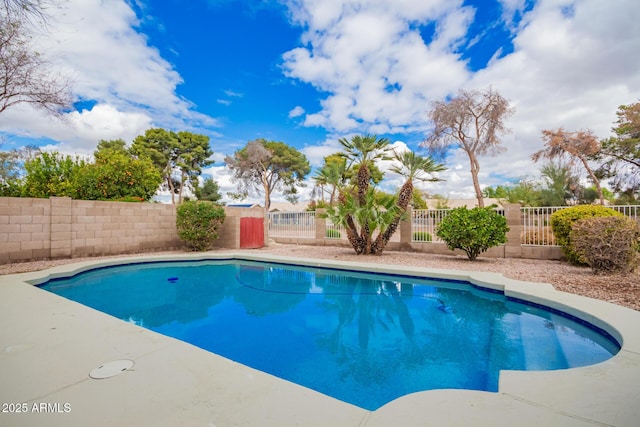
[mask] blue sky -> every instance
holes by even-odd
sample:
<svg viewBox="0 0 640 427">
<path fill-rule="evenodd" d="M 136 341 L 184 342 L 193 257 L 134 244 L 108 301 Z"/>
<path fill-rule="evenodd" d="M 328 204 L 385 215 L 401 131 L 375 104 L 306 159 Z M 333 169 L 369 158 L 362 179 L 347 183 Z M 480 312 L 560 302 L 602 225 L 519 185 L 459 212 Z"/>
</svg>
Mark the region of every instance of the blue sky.
<svg viewBox="0 0 640 427">
<path fill-rule="evenodd" d="M 640 33 L 635 29 L 640 16 L 640 2 L 587 0 L 201 0 L 69 0 L 61 3 L 48 34 L 33 41 L 51 60 L 53 68 L 72 78 L 77 110 L 68 113 L 64 121 L 52 120 L 26 105 L 0 114 L 0 131 L 5 149 L 31 143 L 66 153 L 90 154 L 100 139 L 124 138 L 127 142 L 151 127 L 193 131 L 210 136 L 217 163 L 206 171 L 218 180 L 224 192 L 235 190 L 221 159 L 258 137 L 282 141 L 298 148 L 318 167 L 323 157 L 339 150 L 338 138 L 366 133 L 388 136 L 396 148 L 420 151 L 419 144 L 430 131 L 427 116 L 432 101 L 455 95 L 459 89 L 497 89 L 517 110 L 507 123 L 513 132 L 502 139 L 506 151 L 498 156 L 481 158 L 481 185 L 498 185 L 522 177 L 536 178 L 539 167 L 530 161 L 530 155 L 541 147 L 540 133 L 544 128 L 591 129 L 600 137 L 609 137 L 617 106 L 639 101 L 640 89 Z M 474 196 L 465 153 L 450 151 L 443 183 L 426 184 L 422 189 L 454 198 Z M 389 174 L 384 186 L 390 190 L 400 185 L 400 179 Z"/>
</svg>

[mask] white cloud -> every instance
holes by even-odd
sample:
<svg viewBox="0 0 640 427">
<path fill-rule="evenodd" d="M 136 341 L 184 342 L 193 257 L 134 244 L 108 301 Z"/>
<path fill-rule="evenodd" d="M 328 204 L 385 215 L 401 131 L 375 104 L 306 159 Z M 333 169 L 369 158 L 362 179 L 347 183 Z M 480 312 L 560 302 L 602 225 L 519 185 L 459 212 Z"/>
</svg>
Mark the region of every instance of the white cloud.
<svg viewBox="0 0 640 427">
<path fill-rule="evenodd" d="M 307 45 L 290 50 L 283 55 L 285 74 L 312 84 L 331 95 L 321 101 L 322 110 L 307 115 L 304 124 L 308 126 L 321 126 L 336 132 L 373 131 L 379 133 L 410 132 L 424 127 L 424 119 L 429 106 L 428 100 L 445 95 L 465 82 L 468 77 L 465 65 L 454 52 L 455 46 L 465 37 L 466 27 L 473 16 L 473 9 L 460 6 L 461 2 L 384 1 L 356 2 L 322 2 L 310 0 L 299 2 L 291 6 L 293 18 L 309 27 L 303 37 Z M 427 46 L 415 26 L 437 21 L 436 32 L 433 42 Z"/>
<path fill-rule="evenodd" d="M 337 138 L 330 137 L 322 143 L 305 147 L 300 150 L 308 159 L 312 167 L 321 167 L 324 162 L 324 157 L 331 155 L 342 150 L 342 147 Z"/>
<path fill-rule="evenodd" d="M 76 137 L 73 141 L 65 140 L 62 144 L 68 149 L 68 145 L 82 144 L 85 141 L 93 141 L 95 145 L 100 139 L 116 139 L 121 138 L 128 142 L 132 140 L 138 135 L 142 134 L 145 130 L 151 127 L 151 118 L 147 115 L 143 113 L 124 113 L 109 105 L 99 105 L 94 106 L 91 110 L 76 111 L 68 114 L 67 118 L 72 126 L 75 130 Z"/>
<path fill-rule="evenodd" d="M 147 38 L 136 30 L 138 20 L 133 10 L 124 0 L 67 0 L 60 9 L 52 9 L 53 16 L 47 32 L 39 32 L 33 43 L 55 61 L 55 65 L 73 80 L 73 94 L 76 99 L 98 102 L 92 109 L 69 113 L 65 122 L 53 124 L 39 112 L 27 106 L 20 109 L 21 117 L 16 121 L 13 115 L 3 113 L 0 117 L 0 132 L 30 136 L 36 138 L 50 138 L 72 146 L 80 151 L 92 151 L 100 138 L 116 138 L 131 139 L 131 132 L 140 132 L 152 125 L 184 130 L 209 129 L 218 125 L 217 120 L 195 111 L 191 103 L 177 94 L 176 89 L 182 82 L 182 78 L 169 62 L 162 58 L 157 49 L 149 45 Z"/>
<path fill-rule="evenodd" d="M 518 17 L 522 15 L 526 7 L 526 0 L 498 0 L 501 5 L 503 10 L 502 17 L 503 20 L 509 29 L 510 28 L 514 32 L 517 28 L 515 24 L 514 25 L 514 20 Z"/>
<path fill-rule="evenodd" d="M 152 126 L 152 118 L 143 112 L 125 112 L 117 110 L 114 106 L 106 104 L 97 104 L 91 109 L 67 113 L 62 121 L 41 115 L 41 113 L 23 105 L 5 111 L 1 117 L 0 126 L 11 126 L 15 135 L 24 137 L 37 138 L 45 137 L 59 142 L 55 145 L 49 145 L 47 149 L 54 149 L 66 154 L 91 154 L 99 140 L 122 139 L 128 142 Z"/>
<path fill-rule="evenodd" d="M 321 126 L 336 134 L 428 132 L 427 114 L 431 101 L 456 93 L 459 88 L 482 89 L 492 86 L 510 100 L 517 110 L 508 123 L 514 134 L 502 137 L 506 152 L 495 157 L 481 157 L 481 186 L 500 184 L 519 177 L 537 175 L 539 166 L 530 161 L 531 154 L 541 148 L 540 132 L 544 129 L 564 127 L 570 130 L 591 129 L 600 137 L 609 137 L 618 105 L 636 102 L 640 97 L 640 32 L 636 31 L 640 2 L 622 2 L 539 0 L 531 7 L 523 0 L 499 0 L 503 8 L 502 21 L 492 25 L 502 25 L 513 34 L 513 52 L 501 57 L 503 49 L 494 56 L 485 69 L 474 73 L 456 52 L 457 48 L 471 42 L 472 35 L 467 32 L 475 16 L 471 8 L 461 7 L 462 2 L 407 0 L 401 2 L 340 0 L 300 0 L 289 4 L 292 20 L 304 26 L 303 45 L 284 53 L 284 69 L 287 76 L 309 83 L 328 94 L 320 102 L 320 111 L 308 112 L 303 123 L 307 126 Z M 460 195 L 473 196 L 468 159 L 464 153 L 455 150 L 447 160 L 448 171 L 442 174 L 448 182 L 432 185 L 440 192 L 451 197 Z M 417 28 L 430 23 L 436 26 L 432 41 L 423 39 Z"/>
<path fill-rule="evenodd" d="M 288 115 L 289 118 L 293 118 L 298 117 L 304 114 L 305 112 L 304 108 L 301 107 L 301 106 L 297 106 L 291 110 Z"/>
<path fill-rule="evenodd" d="M 227 96 L 232 97 L 240 98 L 244 96 L 244 94 L 230 90 L 225 90 L 224 92 Z"/>
</svg>

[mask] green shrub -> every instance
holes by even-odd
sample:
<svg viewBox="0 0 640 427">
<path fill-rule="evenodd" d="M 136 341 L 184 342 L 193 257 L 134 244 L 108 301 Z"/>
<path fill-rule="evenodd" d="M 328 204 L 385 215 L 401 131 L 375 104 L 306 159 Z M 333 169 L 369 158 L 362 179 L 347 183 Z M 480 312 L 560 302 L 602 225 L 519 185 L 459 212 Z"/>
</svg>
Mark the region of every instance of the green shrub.
<svg viewBox="0 0 640 427">
<path fill-rule="evenodd" d="M 638 256 L 638 245 L 640 241 L 640 228 L 634 220 L 623 216 L 613 216 L 611 217 L 595 217 L 580 219 L 574 223 L 570 235 L 571 242 L 573 251 L 590 266 L 594 273 L 620 272 L 625 274 L 634 271 L 637 266 Z"/>
<path fill-rule="evenodd" d="M 341 236 L 341 234 L 339 230 L 331 228 L 327 229 L 326 230 L 326 234 L 325 232 L 326 238 L 332 238 L 339 239 Z"/>
<path fill-rule="evenodd" d="M 602 217 L 621 216 L 623 215 L 613 209 L 597 205 L 579 205 L 554 212 L 551 216 L 551 226 L 558 245 L 560 245 L 565 256 L 570 263 L 578 265 L 587 263 L 572 249 L 570 234 L 574 223 L 580 219 L 592 217 Z"/>
<path fill-rule="evenodd" d="M 224 222 L 226 215 L 223 207 L 212 202 L 204 201 L 187 201 L 178 206 L 176 222 L 179 237 L 193 250 L 204 251 L 210 248 L 213 243 L 218 237 L 217 230 Z"/>
<path fill-rule="evenodd" d="M 430 233 L 423 231 L 417 231 L 412 233 L 412 241 L 417 242 L 430 242 L 432 241 L 432 237 Z"/>
<path fill-rule="evenodd" d="M 506 232 L 510 230 L 507 225 L 506 218 L 489 208 L 474 208 L 470 210 L 465 207 L 459 207 L 451 210 L 442 220 L 437 230 L 437 236 L 445 241 L 449 250 L 462 249 L 467 255 L 470 260 L 475 260 L 478 255 L 491 247 L 497 246 L 506 242 Z"/>
</svg>

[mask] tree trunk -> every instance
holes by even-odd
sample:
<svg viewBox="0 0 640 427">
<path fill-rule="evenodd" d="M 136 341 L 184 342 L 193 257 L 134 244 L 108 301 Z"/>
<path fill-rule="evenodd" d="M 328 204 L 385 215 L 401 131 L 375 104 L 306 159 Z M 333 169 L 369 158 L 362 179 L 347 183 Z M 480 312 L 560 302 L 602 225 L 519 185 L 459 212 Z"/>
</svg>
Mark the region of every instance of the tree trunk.
<svg viewBox="0 0 640 427">
<path fill-rule="evenodd" d="M 591 169 L 585 159 L 581 158 L 580 158 L 591 179 L 593 181 L 597 191 L 601 205 L 604 205 L 604 198 L 602 189 L 599 181 L 592 170 Z"/>
<path fill-rule="evenodd" d="M 357 176 L 358 194 L 358 206 L 361 207 L 366 204 L 366 198 L 368 190 L 370 177 L 370 172 L 366 163 L 361 163 Z M 363 224 L 359 224 L 361 228 L 360 235 L 360 239 L 363 245 L 363 254 L 371 254 L 371 232 L 367 223 Z"/>
<path fill-rule="evenodd" d="M 268 190 L 269 189 L 265 189 L 265 197 L 264 201 L 265 205 L 265 213 L 267 213 L 268 214 L 270 210 L 270 194 Z"/>
<path fill-rule="evenodd" d="M 167 182 L 171 196 L 172 204 L 175 204 L 175 188 L 173 184 L 171 176 L 169 175 L 168 179 L 167 177 Z"/>
<path fill-rule="evenodd" d="M 268 172 L 268 170 L 262 166 L 262 172 L 261 179 L 263 186 L 264 191 L 265 193 L 264 204 L 265 214 L 268 214 L 270 209 L 270 189 L 269 180 L 267 176 Z"/>
<path fill-rule="evenodd" d="M 357 176 L 358 196 L 358 202 L 359 206 L 363 206 L 366 202 L 366 195 L 369 185 L 370 175 L 368 167 L 366 163 L 362 163 L 359 168 Z"/>
<path fill-rule="evenodd" d="M 357 231 L 357 227 L 351 216 L 352 215 L 348 215 L 347 220 L 347 226 L 346 231 L 348 240 L 354 249 L 355 253 L 359 255 L 364 253 L 365 246 L 363 240 L 358 235 Z"/>
<path fill-rule="evenodd" d="M 376 255 L 381 255 L 383 251 L 390 239 L 396 231 L 401 220 L 408 207 L 410 200 L 412 200 L 413 189 L 413 185 L 411 181 L 407 181 L 400 190 L 397 201 L 397 206 L 399 207 L 399 211 L 390 225 L 383 233 L 381 231 L 373 245 L 373 249 L 372 253 Z"/>
<path fill-rule="evenodd" d="M 349 213 L 346 218 L 346 229 L 347 237 L 349 242 L 352 246 L 356 254 L 363 254 L 365 246 L 363 241 L 358 234 L 357 227 L 353 218 Z M 340 203 L 345 204 L 345 195 L 341 190 L 338 197 Z"/>
<path fill-rule="evenodd" d="M 181 176 L 181 182 L 180 186 L 178 202 L 179 204 L 182 203 L 183 197 L 183 192 L 185 180 L 185 175 L 184 171 L 182 171 Z"/>
<path fill-rule="evenodd" d="M 471 167 L 470 169 L 475 192 L 478 203 L 478 207 L 484 208 L 484 202 L 482 192 L 479 184 L 478 175 L 480 168 L 479 163 L 474 153 L 468 151 L 470 162 Z"/>
</svg>

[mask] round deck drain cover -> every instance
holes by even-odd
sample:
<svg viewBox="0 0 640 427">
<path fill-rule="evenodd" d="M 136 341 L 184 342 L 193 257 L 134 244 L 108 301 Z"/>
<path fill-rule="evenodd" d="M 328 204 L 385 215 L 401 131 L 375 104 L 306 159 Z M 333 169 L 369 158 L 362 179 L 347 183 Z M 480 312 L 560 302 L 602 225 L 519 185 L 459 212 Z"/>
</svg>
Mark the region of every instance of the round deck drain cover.
<svg viewBox="0 0 640 427">
<path fill-rule="evenodd" d="M 123 359 L 109 362 L 99 366 L 90 372 L 89 376 L 94 379 L 103 379 L 112 377 L 120 374 L 133 367 L 134 363 L 132 360 Z"/>
</svg>

